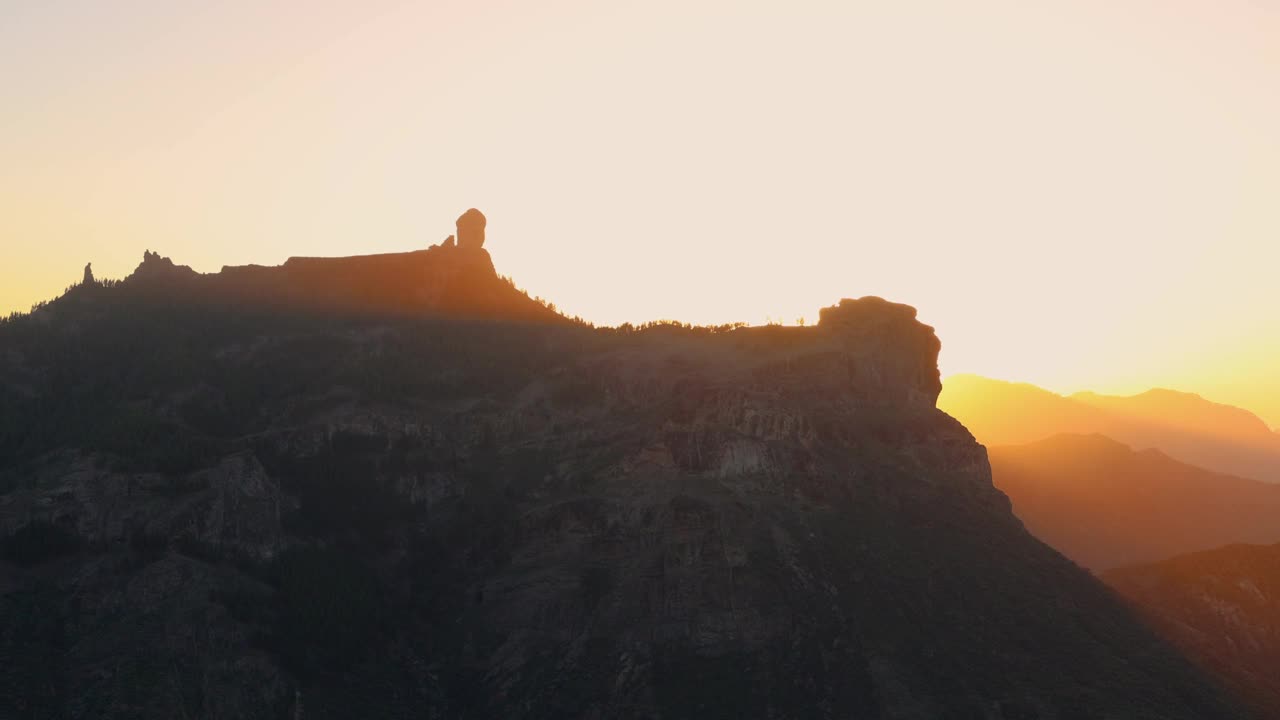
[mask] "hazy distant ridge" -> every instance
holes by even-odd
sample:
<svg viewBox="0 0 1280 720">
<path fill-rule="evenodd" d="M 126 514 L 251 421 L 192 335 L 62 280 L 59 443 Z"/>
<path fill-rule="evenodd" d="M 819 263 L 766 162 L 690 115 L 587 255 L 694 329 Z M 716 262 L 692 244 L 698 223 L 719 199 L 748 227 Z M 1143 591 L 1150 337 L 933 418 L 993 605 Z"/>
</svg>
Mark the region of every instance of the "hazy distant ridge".
<svg viewBox="0 0 1280 720">
<path fill-rule="evenodd" d="M 1209 401 L 1197 395 L 1161 389 L 1127 397 L 1080 393 L 1065 397 L 1030 384 L 1006 382 L 973 375 L 958 375 L 947 378 L 938 406 L 961 421 L 979 441 L 989 446 L 1026 444 L 1064 433 L 1103 435 L 1138 449 L 1156 448 L 1178 460 L 1215 471 L 1272 482 L 1280 482 L 1280 438 L 1259 417 L 1242 409 Z"/>
</svg>

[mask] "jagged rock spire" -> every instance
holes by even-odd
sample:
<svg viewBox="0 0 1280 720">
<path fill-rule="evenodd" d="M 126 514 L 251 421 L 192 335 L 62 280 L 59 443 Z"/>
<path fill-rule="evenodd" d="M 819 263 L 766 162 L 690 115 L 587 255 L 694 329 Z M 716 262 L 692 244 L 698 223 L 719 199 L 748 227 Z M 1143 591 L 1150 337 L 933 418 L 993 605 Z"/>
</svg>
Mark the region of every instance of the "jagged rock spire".
<svg viewBox="0 0 1280 720">
<path fill-rule="evenodd" d="M 474 208 L 470 208 L 459 217 L 456 222 L 456 229 L 457 245 L 462 248 L 481 249 L 485 240 L 486 217 L 480 211 Z"/>
</svg>

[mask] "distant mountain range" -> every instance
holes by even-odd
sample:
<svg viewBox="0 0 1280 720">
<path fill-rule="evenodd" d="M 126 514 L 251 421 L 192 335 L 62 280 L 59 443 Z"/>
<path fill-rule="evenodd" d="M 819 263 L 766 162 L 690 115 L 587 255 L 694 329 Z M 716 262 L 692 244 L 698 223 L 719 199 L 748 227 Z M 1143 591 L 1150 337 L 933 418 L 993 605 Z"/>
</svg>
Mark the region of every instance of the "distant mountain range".
<svg viewBox="0 0 1280 720">
<path fill-rule="evenodd" d="M 1015 513 L 1033 534 L 1079 564 L 1102 573 L 1100 577 L 1127 599 L 1148 625 L 1263 718 L 1280 719 L 1280 543 L 1280 509 L 1280 437 L 1253 413 L 1186 393 L 1159 389 L 1124 398 L 1084 392 L 1065 397 L 1032 385 L 961 375 L 946 380 L 938 406 L 958 419 L 987 447 L 994 484 L 1010 498 Z"/>
<path fill-rule="evenodd" d="M 1016 513 L 1032 533 L 1079 564 L 1097 570 L 1164 559 L 1175 555 L 1237 542 L 1280 542 L 1280 485 L 1216 473 L 1175 460 L 1161 451 L 1152 449 L 1139 451 L 1101 435 L 1064 434 L 1024 445 L 992 447 L 988 450 L 995 484 L 1010 497 Z"/>
<path fill-rule="evenodd" d="M 1272 431 L 1261 419 L 1246 410 L 1212 402 L 1193 394 L 1158 389 L 1126 398 L 1081 392 L 1067 397 L 1029 384 L 1005 382 L 972 375 L 958 375 L 947 378 L 938 406 L 961 422 L 986 446 L 1015 445 L 1039 441 L 1060 434 L 1101 434 L 1137 449 L 1155 448 L 1175 459 L 1221 473 L 1280 483 L 1280 435 Z"/>
<path fill-rule="evenodd" d="M 1241 544 L 1180 556 L 1157 563 L 1107 572 L 1102 578 L 1135 605 L 1148 622 L 1179 647 L 1202 668 L 1215 675 L 1237 695 L 1253 702 L 1260 718 L 1280 718 L 1280 544 L 1265 546 Z"/>
</svg>

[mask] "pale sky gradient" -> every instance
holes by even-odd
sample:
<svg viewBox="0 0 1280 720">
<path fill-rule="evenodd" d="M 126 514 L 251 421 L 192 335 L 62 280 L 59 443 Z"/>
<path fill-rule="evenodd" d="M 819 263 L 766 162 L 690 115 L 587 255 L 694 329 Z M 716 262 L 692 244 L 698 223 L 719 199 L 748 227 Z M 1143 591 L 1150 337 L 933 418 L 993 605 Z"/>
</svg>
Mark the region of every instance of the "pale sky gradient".
<svg viewBox="0 0 1280 720">
<path fill-rule="evenodd" d="M 0 5 L 0 312 L 59 294 L 91 260 L 99 277 L 124 277 L 149 247 L 204 272 L 227 264 L 278 263 L 293 255 L 359 254 L 420 248 L 445 238 L 460 211 L 476 205 L 489 215 L 488 245 L 501 272 L 568 311 L 605 324 L 667 317 L 704 322 L 809 318 L 841 297 L 874 294 L 915 305 L 943 339 L 943 370 L 1033 382 L 1060 391 L 1133 392 L 1160 384 L 1248 407 L 1280 426 L 1280 4 L 1275 0 L 1068 0 L 693 2 L 689 0 L 388 3 L 9 0 Z"/>
</svg>

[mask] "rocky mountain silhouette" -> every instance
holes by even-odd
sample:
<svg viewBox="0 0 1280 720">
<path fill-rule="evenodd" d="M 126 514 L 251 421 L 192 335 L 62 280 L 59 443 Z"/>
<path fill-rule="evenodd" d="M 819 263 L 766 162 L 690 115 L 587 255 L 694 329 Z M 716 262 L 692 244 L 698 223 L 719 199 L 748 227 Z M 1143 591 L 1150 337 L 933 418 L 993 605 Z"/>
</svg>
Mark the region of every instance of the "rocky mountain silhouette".
<svg viewBox="0 0 1280 720">
<path fill-rule="evenodd" d="M 1280 585 L 1280 545 L 1234 545 L 1180 556 L 1157 563 L 1114 570 L 1102 577 L 1135 605 L 1155 628 L 1179 646 L 1202 667 L 1249 700 L 1259 718 L 1280 718 Z"/>
<path fill-rule="evenodd" d="M 1211 472 L 1174 460 L 1158 450 L 1138 451 L 1101 435 L 1059 435 L 1027 445 L 989 447 L 994 484 L 1009 496 L 1015 513 L 1033 534 L 1085 567 L 1096 570 L 1161 560 L 1176 555 L 1238 542 L 1270 543 L 1280 541 L 1280 485 Z"/>
<path fill-rule="evenodd" d="M 0 328 L 0 697 L 16 717 L 255 718 L 1013 718 L 1240 718 L 1235 702 L 1135 617 L 1101 582 L 1029 534 L 992 482 L 986 453 L 961 424 L 937 409 L 939 340 L 910 307 L 871 297 L 841 300 L 809 327 L 697 328 L 675 324 L 599 329 L 555 316 L 496 275 L 470 221 L 454 243 L 408 255 L 304 260 L 201 276 L 154 255 L 122 283 L 98 280 Z"/>
<path fill-rule="evenodd" d="M 1261 419 L 1245 410 L 1208 401 L 1198 395 L 1158 389 L 1130 397 L 1107 396 L 1084 392 L 1066 397 L 1029 384 L 999 381 L 972 375 L 949 376 L 938 406 L 964 423 L 981 443 L 989 446 L 1026 444 L 1061 434 L 1101 434 L 1137 449 L 1157 448 L 1173 458 L 1213 471 L 1270 482 L 1280 482 L 1280 434 L 1271 431 Z"/>
<path fill-rule="evenodd" d="M 138 268 L 122 284 L 127 290 L 137 295 L 156 294 L 158 301 L 211 305 L 240 304 L 262 309 L 353 314 L 446 315 L 457 318 L 486 318 L 557 323 L 565 319 L 543 305 L 536 302 L 497 275 L 488 251 L 483 248 L 485 218 L 473 208 L 458 219 L 458 232 L 465 242 L 448 242 L 419 251 L 335 258 L 293 257 L 280 266 L 228 266 L 217 273 L 201 274 L 148 250 Z"/>
</svg>

